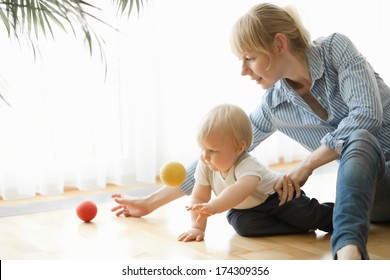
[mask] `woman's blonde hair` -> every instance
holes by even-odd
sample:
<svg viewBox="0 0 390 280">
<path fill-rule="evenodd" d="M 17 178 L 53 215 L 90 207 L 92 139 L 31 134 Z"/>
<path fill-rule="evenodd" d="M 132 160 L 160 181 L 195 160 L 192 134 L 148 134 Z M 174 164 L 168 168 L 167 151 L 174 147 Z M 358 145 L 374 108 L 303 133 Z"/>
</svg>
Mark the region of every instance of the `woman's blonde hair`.
<svg viewBox="0 0 390 280">
<path fill-rule="evenodd" d="M 282 8 L 272 4 L 264 3 L 253 7 L 245 14 L 237 20 L 232 29 L 230 39 L 232 50 L 237 56 L 241 56 L 246 53 L 251 52 L 258 52 L 265 53 L 272 61 L 273 49 L 273 44 L 274 38 L 277 33 L 281 33 L 285 35 L 290 42 L 289 47 L 291 52 L 301 57 L 305 57 L 305 53 L 310 41 L 310 34 L 301 23 L 298 13 L 291 7 Z"/>
<path fill-rule="evenodd" d="M 252 124 L 246 112 L 241 108 L 235 105 L 227 104 L 222 104 L 213 108 L 205 117 L 203 121 L 199 130 L 197 140 L 199 144 L 213 131 L 217 129 L 223 132 L 225 136 L 232 140 L 233 144 L 237 149 L 241 148 L 243 143 L 245 144 L 245 149 L 249 148 L 252 144 L 253 138 Z"/>
</svg>

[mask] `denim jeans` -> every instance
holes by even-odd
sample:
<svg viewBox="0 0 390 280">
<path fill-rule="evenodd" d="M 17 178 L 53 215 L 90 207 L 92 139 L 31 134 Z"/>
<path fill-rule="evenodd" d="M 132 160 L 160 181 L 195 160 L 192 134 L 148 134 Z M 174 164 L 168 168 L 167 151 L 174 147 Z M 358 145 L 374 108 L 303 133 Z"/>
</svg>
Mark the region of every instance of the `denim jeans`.
<svg viewBox="0 0 390 280">
<path fill-rule="evenodd" d="M 336 198 L 333 216 L 334 230 L 331 239 L 332 254 L 334 259 L 338 250 L 346 245 L 355 245 L 359 248 L 363 259 L 369 259 L 367 248 L 367 243 L 370 227 L 370 222 L 383 222 L 390 221 L 390 163 L 389 159 L 385 159 L 379 143 L 375 137 L 366 130 L 357 130 L 351 134 L 348 140 L 344 143 L 343 150 L 340 157 L 336 186 Z"/>
</svg>

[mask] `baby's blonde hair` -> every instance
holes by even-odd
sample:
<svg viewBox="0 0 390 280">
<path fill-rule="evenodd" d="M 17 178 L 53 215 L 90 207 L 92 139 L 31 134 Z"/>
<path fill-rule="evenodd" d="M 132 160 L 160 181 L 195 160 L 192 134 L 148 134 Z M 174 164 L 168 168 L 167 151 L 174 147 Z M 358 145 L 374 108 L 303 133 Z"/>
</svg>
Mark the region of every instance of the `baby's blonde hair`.
<svg viewBox="0 0 390 280">
<path fill-rule="evenodd" d="M 252 124 L 246 112 L 241 108 L 235 105 L 227 104 L 222 104 L 215 107 L 206 115 L 200 128 L 198 134 L 197 140 L 199 144 L 213 131 L 217 129 L 223 132 L 225 136 L 232 140 L 233 145 L 238 149 L 241 148 L 243 143 L 245 143 L 245 149 L 249 148 L 252 144 L 253 138 Z"/>
<path fill-rule="evenodd" d="M 254 52 L 260 52 L 266 54 L 272 61 L 273 51 L 273 44 L 274 38 L 277 33 L 282 33 L 287 37 L 290 43 L 289 46 L 291 52 L 301 57 L 305 57 L 305 53 L 310 41 L 310 34 L 301 23 L 298 13 L 291 7 L 282 8 L 272 4 L 266 3 L 262 3 L 254 6 L 245 14 L 237 20 L 232 29 L 230 40 L 232 49 L 235 54 L 240 57 L 245 53 Z"/>
</svg>

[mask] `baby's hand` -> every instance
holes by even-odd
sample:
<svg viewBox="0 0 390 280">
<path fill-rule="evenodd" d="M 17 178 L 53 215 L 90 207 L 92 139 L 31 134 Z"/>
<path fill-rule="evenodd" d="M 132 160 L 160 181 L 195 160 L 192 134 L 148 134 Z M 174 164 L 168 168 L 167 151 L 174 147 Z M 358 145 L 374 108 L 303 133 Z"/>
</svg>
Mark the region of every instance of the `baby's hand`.
<svg viewBox="0 0 390 280">
<path fill-rule="evenodd" d="M 211 207 L 209 203 L 201 203 L 199 204 L 195 204 L 190 206 L 186 206 L 186 209 L 189 211 L 196 211 L 199 215 L 197 219 L 197 223 L 201 223 L 202 222 L 210 216 L 216 214 L 216 211 Z"/>
<path fill-rule="evenodd" d="M 196 228 L 192 228 L 186 232 L 182 233 L 178 238 L 178 241 L 188 242 L 191 241 L 196 241 L 198 242 L 203 240 L 204 238 L 204 231 Z"/>
</svg>

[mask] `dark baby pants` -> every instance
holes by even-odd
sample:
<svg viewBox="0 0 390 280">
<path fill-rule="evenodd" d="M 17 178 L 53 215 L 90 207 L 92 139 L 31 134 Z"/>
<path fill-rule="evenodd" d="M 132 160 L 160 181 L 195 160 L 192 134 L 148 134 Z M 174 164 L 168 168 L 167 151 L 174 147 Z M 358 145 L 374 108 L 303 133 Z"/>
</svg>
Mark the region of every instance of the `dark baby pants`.
<svg viewBox="0 0 390 280">
<path fill-rule="evenodd" d="M 302 192 L 301 196 L 285 203 L 279 207 L 279 199 L 277 193 L 270 195 L 265 202 L 255 207 L 248 209 L 230 209 L 227 215 L 228 221 L 238 234 L 245 237 L 267 236 L 284 234 L 301 233 L 319 229 L 328 232 L 333 232 L 333 226 L 332 218 L 334 203 L 324 203 L 320 204 L 316 199 L 310 199 Z"/>
</svg>

